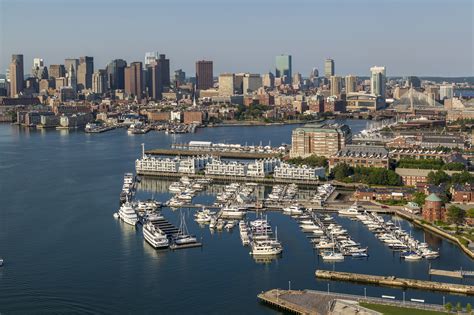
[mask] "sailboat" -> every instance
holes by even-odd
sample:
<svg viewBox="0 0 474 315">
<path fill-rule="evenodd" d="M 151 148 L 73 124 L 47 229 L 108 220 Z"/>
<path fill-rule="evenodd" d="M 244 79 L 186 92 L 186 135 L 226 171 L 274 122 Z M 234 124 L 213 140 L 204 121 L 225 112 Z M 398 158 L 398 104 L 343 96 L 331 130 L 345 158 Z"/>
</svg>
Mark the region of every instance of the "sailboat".
<svg viewBox="0 0 474 315">
<path fill-rule="evenodd" d="M 344 260 L 344 257 L 342 253 L 335 252 L 334 247 L 334 241 L 332 237 L 333 248 L 332 246 L 332 251 L 328 252 L 325 252 L 321 253 L 322 259 L 325 261 L 339 261 Z"/>
<path fill-rule="evenodd" d="M 181 213 L 181 219 L 179 231 L 175 237 L 174 240 L 175 244 L 180 245 L 195 243 L 197 242 L 197 238 L 193 235 L 189 234 L 188 230 L 183 213 Z"/>
</svg>

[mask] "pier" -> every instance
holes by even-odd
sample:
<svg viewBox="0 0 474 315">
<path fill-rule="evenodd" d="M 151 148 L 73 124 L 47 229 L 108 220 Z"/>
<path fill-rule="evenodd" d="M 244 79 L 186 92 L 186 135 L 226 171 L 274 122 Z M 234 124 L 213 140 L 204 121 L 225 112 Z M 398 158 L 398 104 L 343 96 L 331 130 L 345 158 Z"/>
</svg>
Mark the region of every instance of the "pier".
<svg viewBox="0 0 474 315">
<path fill-rule="evenodd" d="M 261 302 L 275 308 L 287 312 L 299 314 L 306 314 L 310 315 L 315 314 L 381 314 L 358 305 L 362 302 L 374 304 L 387 305 L 398 307 L 407 308 L 407 315 L 411 309 L 428 310 L 432 311 L 445 312 L 444 308 L 440 305 L 420 303 L 405 301 L 389 300 L 381 298 L 372 297 L 348 294 L 335 293 L 327 291 L 305 290 L 287 290 L 273 289 L 256 295 Z"/>
<path fill-rule="evenodd" d="M 315 273 L 316 277 L 322 279 L 344 281 L 355 282 L 379 285 L 426 290 L 439 291 L 470 295 L 474 295 L 474 286 L 468 285 L 457 284 L 414 279 L 400 278 L 393 276 L 380 276 L 363 274 L 344 272 L 340 272 L 324 270 L 317 270 Z"/>
<path fill-rule="evenodd" d="M 217 156 L 223 158 L 248 159 L 263 159 L 268 158 L 279 157 L 280 154 L 276 153 L 268 153 L 250 152 L 228 151 L 206 150 L 196 150 L 174 149 L 153 149 L 151 150 L 146 150 L 145 154 L 153 155 L 174 156 L 193 156 L 208 155 Z"/>
</svg>

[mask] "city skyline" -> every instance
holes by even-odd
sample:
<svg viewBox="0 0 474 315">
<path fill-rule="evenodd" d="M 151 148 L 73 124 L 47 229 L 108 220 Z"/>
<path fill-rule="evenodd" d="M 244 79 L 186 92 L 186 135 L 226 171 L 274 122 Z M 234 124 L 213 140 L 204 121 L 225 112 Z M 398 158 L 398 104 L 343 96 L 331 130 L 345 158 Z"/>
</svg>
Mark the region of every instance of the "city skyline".
<svg viewBox="0 0 474 315">
<path fill-rule="evenodd" d="M 146 52 L 155 51 L 170 58 L 170 70 L 182 69 L 190 76 L 194 76 L 194 65 L 197 60 L 212 60 L 214 64 L 214 74 L 230 72 L 266 73 L 275 69 L 274 57 L 281 54 L 292 55 L 293 71 L 307 77 L 314 66 L 323 72 L 325 58 L 335 59 L 337 75 L 353 74 L 360 76 L 370 76 L 370 67 L 378 64 L 388 67 L 388 76 L 468 76 L 473 74 L 472 44 L 472 5 L 470 1 L 458 0 L 449 5 L 450 16 L 445 16 L 446 4 L 439 1 L 420 1 L 413 4 L 407 1 L 380 4 L 374 1 L 364 1 L 357 4 L 340 0 L 333 3 L 300 1 L 291 4 L 264 1 L 244 9 L 251 2 L 233 2 L 218 6 L 216 1 L 207 1 L 196 4 L 188 0 L 154 3 L 142 0 L 133 3 L 104 1 L 98 3 L 87 1 L 88 7 L 75 2 L 61 9 L 57 0 L 42 1 L 40 6 L 30 0 L 18 2 L 3 0 L 0 5 L 1 21 L 0 73 L 4 73 L 9 65 L 11 54 L 24 54 L 25 73 L 29 74 L 34 58 L 43 58 L 46 65 L 65 63 L 64 58 L 94 57 L 94 69 L 105 69 L 107 63 L 114 59 L 123 59 L 128 62 L 143 61 Z M 48 27 L 51 22 L 46 19 L 42 22 L 45 28 L 52 30 L 40 35 L 31 31 L 35 28 L 36 19 L 24 19 L 19 27 L 12 18 L 34 14 L 44 16 L 55 14 L 54 24 L 63 27 Z M 138 17 L 126 16 L 130 9 L 138 9 L 140 23 L 134 23 Z M 403 16 L 402 24 L 392 23 L 391 16 Z M 127 18 L 128 23 L 113 24 L 118 18 Z M 433 23 L 419 23 L 420 19 L 428 16 Z M 89 23 L 83 24 L 80 19 L 86 13 Z M 277 24 L 277 19 L 283 17 L 287 20 L 283 25 Z M 245 18 L 227 18 L 225 12 Z M 334 12 L 338 14 L 321 14 L 321 12 Z M 154 38 L 150 36 L 150 30 L 154 29 Z M 167 28 L 174 22 L 178 27 Z M 354 26 L 356 30 L 352 32 L 346 31 Z M 153 12 L 155 19 L 147 19 Z M 372 23 L 378 23 L 379 28 L 374 28 Z M 181 17 L 173 22 L 171 17 Z M 115 28 L 103 27 L 112 24 Z M 201 19 L 205 14 L 209 19 Z M 269 16 L 266 21 L 262 16 Z"/>
</svg>

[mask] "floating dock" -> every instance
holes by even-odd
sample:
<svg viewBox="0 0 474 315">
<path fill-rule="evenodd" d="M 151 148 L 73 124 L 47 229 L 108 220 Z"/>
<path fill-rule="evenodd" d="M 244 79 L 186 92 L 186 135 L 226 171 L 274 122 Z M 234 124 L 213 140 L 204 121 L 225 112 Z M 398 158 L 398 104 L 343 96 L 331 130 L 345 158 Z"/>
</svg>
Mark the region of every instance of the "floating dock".
<svg viewBox="0 0 474 315">
<path fill-rule="evenodd" d="M 174 250 L 181 249 L 191 248 L 198 247 L 202 247 L 202 243 L 200 242 L 195 242 L 197 243 L 192 243 L 179 245 L 175 243 L 174 243 L 170 245 L 170 249 Z"/>
<path fill-rule="evenodd" d="M 381 276 L 344 272 L 340 272 L 324 270 L 317 270 L 315 273 L 316 277 L 322 279 L 344 281 L 381 285 L 405 288 L 411 288 L 424 290 L 439 291 L 470 295 L 474 295 L 474 286 L 468 285 L 457 284 L 414 279 L 400 278 L 393 276 Z"/>
</svg>

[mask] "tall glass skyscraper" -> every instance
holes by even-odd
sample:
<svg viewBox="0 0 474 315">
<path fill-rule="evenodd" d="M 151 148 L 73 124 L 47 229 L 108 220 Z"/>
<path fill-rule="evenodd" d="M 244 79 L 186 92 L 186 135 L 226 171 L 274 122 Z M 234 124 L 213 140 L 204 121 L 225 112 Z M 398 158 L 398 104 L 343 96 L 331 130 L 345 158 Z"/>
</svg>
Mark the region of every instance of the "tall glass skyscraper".
<svg viewBox="0 0 474 315">
<path fill-rule="evenodd" d="M 290 55 L 278 55 L 280 56 L 276 56 L 276 71 L 275 76 L 278 78 L 284 78 L 284 83 L 287 84 L 291 84 L 292 76 L 292 56 Z"/>
<path fill-rule="evenodd" d="M 375 67 L 370 68 L 371 74 L 371 93 L 377 96 L 381 96 L 385 98 L 386 84 L 386 71 L 385 67 L 373 66 Z"/>
</svg>

